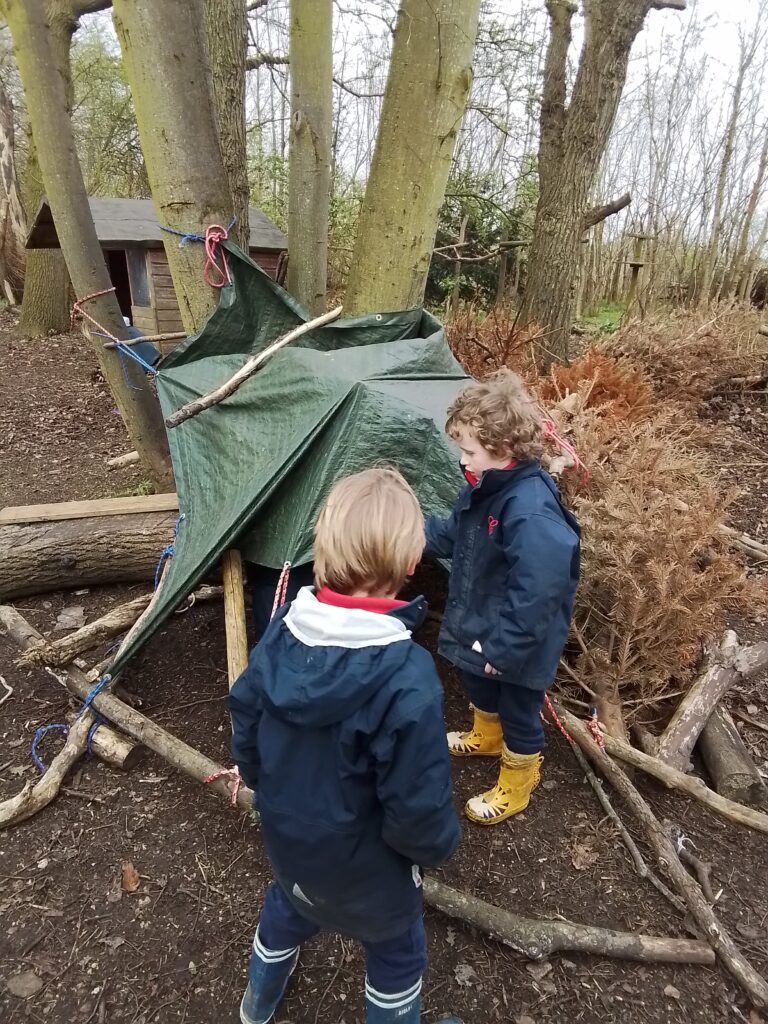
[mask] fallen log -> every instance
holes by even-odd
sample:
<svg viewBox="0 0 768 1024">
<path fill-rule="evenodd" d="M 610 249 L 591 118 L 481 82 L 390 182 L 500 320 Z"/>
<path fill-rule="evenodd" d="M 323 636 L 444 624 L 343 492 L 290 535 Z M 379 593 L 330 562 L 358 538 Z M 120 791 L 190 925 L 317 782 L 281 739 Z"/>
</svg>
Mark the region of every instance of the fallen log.
<svg viewBox="0 0 768 1024">
<path fill-rule="evenodd" d="M 698 748 L 717 793 L 731 800 L 768 810 L 768 790 L 753 761 L 728 711 L 719 706 L 713 712 L 699 737 Z"/>
<path fill-rule="evenodd" d="M 768 665 L 768 642 L 762 642 L 746 647 L 741 645 L 734 631 L 727 630 L 719 648 L 710 655 L 704 669 L 685 694 L 659 740 L 656 757 L 673 767 L 685 771 L 689 766 L 691 752 L 709 717 L 727 691 L 736 683 L 743 680 Z"/>
<path fill-rule="evenodd" d="M 297 327 L 251 358 L 227 381 L 214 390 L 188 403 L 166 418 L 166 426 L 171 429 L 202 412 L 223 401 L 230 396 L 270 358 L 279 350 L 302 336 L 335 320 L 341 315 L 342 307 L 337 307 Z"/>
<path fill-rule="evenodd" d="M 739 550 L 752 560 L 760 562 L 768 560 L 768 545 L 762 543 L 751 536 L 721 523 L 718 527 L 718 532 L 729 545 Z M 673 503 L 678 511 L 689 511 L 689 506 L 680 499 L 676 499 Z"/>
<path fill-rule="evenodd" d="M 629 745 L 605 733 L 605 749 L 614 757 L 647 773 L 668 788 L 683 792 L 695 799 L 704 806 L 728 820 L 763 833 L 768 834 L 768 814 L 759 811 L 732 801 L 709 789 L 701 779 L 681 772 Z M 558 712 L 566 727 L 573 734 L 572 730 L 582 724 L 579 719 L 563 709 Z"/>
<path fill-rule="evenodd" d="M 26 782 L 19 794 L 0 803 L 0 829 L 10 827 L 32 816 L 52 802 L 58 793 L 62 783 L 69 770 L 80 758 L 86 750 L 88 733 L 94 721 L 93 714 L 87 713 L 78 720 L 70 730 L 63 748 L 54 758 L 44 775 L 35 783 Z"/>
<path fill-rule="evenodd" d="M 657 858 L 661 868 L 684 899 L 691 914 L 725 967 L 740 984 L 756 1007 L 768 1006 L 768 984 L 758 973 L 740 951 L 707 902 L 698 883 L 691 878 L 683 866 L 674 846 L 648 804 L 623 771 L 595 741 L 583 722 L 568 715 L 568 727 L 571 735 L 591 762 L 598 768 L 628 805 L 643 828 L 647 839 Z"/>
<path fill-rule="evenodd" d="M 147 582 L 153 579 L 160 552 L 173 538 L 176 515 L 173 511 L 104 516 L 22 524 L 0 524 L 0 601 L 55 590 L 121 582 Z"/>
<path fill-rule="evenodd" d="M 105 763 L 122 771 L 128 772 L 140 765 L 146 756 L 146 749 L 141 745 L 126 738 L 103 722 L 93 734 L 90 745 L 90 749 L 94 756 Z M 75 726 L 78 717 L 74 712 L 66 717 L 71 729 Z"/>
<path fill-rule="evenodd" d="M 427 905 L 453 918 L 476 927 L 493 938 L 532 960 L 539 960 L 557 952 L 576 952 L 646 962 L 713 964 L 716 957 L 707 943 L 696 940 L 648 936 L 585 925 L 564 920 L 530 919 L 494 906 L 478 898 L 456 890 L 428 876 L 424 881 L 424 900 Z"/>
<path fill-rule="evenodd" d="M 199 782 L 223 770 L 221 766 L 154 723 L 149 719 L 108 692 L 102 692 L 93 699 L 93 707 L 123 732 L 163 757 L 174 767 Z M 16 609 L 7 605 L 0 605 L 0 630 L 22 649 L 41 637 Z M 60 683 L 81 700 L 91 691 L 93 680 L 73 666 L 58 674 L 50 671 Z M 242 785 L 236 803 L 244 810 L 252 810 L 253 791 Z M 205 787 L 211 791 L 229 799 L 230 791 L 225 781 L 218 779 Z"/>
<path fill-rule="evenodd" d="M 147 594 L 120 605 L 72 633 L 56 641 L 47 641 L 28 648 L 17 660 L 17 666 L 22 667 L 45 664 L 53 667 L 61 667 L 71 663 L 83 652 L 123 633 L 132 626 L 149 605 L 152 595 Z M 222 596 L 222 587 L 203 586 L 193 593 L 194 602 L 210 600 Z"/>
</svg>

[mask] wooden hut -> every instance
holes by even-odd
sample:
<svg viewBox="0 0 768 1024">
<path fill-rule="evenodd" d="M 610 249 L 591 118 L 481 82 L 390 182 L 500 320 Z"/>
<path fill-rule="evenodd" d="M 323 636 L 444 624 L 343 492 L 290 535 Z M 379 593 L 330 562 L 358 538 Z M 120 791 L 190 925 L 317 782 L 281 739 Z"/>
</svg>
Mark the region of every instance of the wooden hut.
<svg viewBox="0 0 768 1024">
<path fill-rule="evenodd" d="M 163 244 L 164 235 L 156 218 L 153 202 L 148 199 L 134 199 L 91 197 L 89 202 L 97 235 L 105 255 L 110 275 L 122 313 L 136 327 L 146 334 L 176 332 L 184 330 Z M 259 209 L 251 207 L 249 215 L 250 229 L 249 256 L 269 275 L 276 279 L 285 261 L 287 238 Z M 60 247 L 56 228 L 48 202 L 43 199 L 27 237 L 26 247 L 30 249 Z"/>
</svg>

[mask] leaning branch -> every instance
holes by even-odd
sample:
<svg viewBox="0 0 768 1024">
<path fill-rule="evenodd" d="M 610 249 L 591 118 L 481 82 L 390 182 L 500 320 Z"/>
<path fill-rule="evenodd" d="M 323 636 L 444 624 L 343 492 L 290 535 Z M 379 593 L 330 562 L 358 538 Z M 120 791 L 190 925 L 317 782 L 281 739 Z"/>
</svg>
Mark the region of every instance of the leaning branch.
<svg viewBox="0 0 768 1024">
<path fill-rule="evenodd" d="M 168 417 L 165 422 L 170 430 L 203 411 L 221 402 L 232 394 L 249 378 L 258 370 L 260 366 L 279 350 L 302 336 L 335 320 L 340 316 L 342 309 L 340 306 L 316 318 L 301 325 L 249 360 L 225 383 L 213 391 L 187 404 Z"/>
<path fill-rule="evenodd" d="M 632 200 L 630 192 L 627 192 L 608 203 L 593 207 L 585 213 L 582 222 L 582 229 L 587 230 L 629 206 Z"/>
</svg>

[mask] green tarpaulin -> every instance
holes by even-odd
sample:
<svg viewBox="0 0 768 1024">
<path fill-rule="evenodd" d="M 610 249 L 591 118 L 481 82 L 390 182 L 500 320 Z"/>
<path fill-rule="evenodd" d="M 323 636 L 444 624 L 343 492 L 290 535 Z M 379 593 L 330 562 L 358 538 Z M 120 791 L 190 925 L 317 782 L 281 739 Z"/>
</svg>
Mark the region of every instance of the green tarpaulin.
<svg viewBox="0 0 768 1024">
<path fill-rule="evenodd" d="M 113 675 L 182 601 L 229 547 L 237 545 L 247 559 L 273 568 L 310 561 L 313 523 L 328 490 L 338 478 L 377 464 L 396 464 L 414 488 L 426 512 L 446 513 L 454 500 L 460 480 L 457 451 L 444 435 L 445 409 L 467 377 L 451 353 L 440 323 L 423 310 L 343 319 L 311 332 L 277 353 L 233 395 L 168 432 L 181 512 L 174 556 L 152 616 L 110 669 Z M 156 381 L 164 416 L 227 381 L 246 360 L 310 317 L 302 307 L 235 247 L 227 244 L 232 284 L 222 290 L 219 305 L 199 335 L 189 339 L 161 363 Z"/>
</svg>

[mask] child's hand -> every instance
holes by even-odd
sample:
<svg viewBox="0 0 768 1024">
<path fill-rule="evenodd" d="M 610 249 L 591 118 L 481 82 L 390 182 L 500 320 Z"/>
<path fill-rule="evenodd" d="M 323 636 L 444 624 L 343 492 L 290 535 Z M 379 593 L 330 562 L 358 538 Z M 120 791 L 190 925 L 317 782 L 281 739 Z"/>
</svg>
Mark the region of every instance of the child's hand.
<svg viewBox="0 0 768 1024">
<path fill-rule="evenodd" d="M 485 668 L 485 674 L 496 675 L 500 674 L 499 671 L 494 668 L 490 663 L 486 663 Z"/>
</svg>

